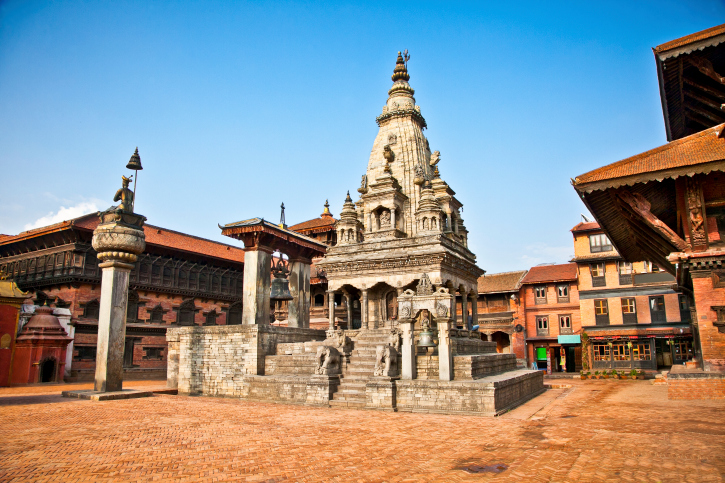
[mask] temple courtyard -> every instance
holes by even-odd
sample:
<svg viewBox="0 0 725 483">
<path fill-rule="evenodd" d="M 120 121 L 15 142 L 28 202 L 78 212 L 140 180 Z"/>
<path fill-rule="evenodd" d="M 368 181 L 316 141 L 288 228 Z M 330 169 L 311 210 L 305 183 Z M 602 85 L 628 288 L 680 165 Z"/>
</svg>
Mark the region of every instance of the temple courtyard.
<svg viewBox="0 0 725 483">
<path fill-rule="evenodd" d="M 95 402 L 60 397 L 61 390 L 91 388 L 90 383 L 0 388 L 0 419 L 3 428 L 0 443 L 0 482 L 85 481 L 238 481 L 261 482 L 304 481 L 374 482 L 465 481 L 595 481 L 712 482 L 725 480 L 725 400 L 668 401 L 667 386 L 645 381 L 602 381 L 559 379 L 547 381 L 548 391 L 497 418 L 327 408 L 244 401 L 232 398 L 194 397 L 160 394 L 148 398 Z M 125 387 L 149 390 L 165 390 L 165 381 L 127 381 Z"/>
</svg>

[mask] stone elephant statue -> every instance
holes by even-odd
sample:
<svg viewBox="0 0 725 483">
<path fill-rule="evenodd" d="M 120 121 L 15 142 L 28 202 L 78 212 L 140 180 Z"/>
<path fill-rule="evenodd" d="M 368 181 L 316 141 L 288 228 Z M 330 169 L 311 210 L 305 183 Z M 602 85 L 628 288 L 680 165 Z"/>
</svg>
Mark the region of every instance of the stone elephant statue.
<svg viewBox="0 0 725 483">
<path fill-rule="evenodd" d="M 397 375 L 397 351 L 389 345 L 381 345 L 376 347 L 376 362 L 374 372 L 374 376 L 380 376 L 389 377 Z"/>
<path fill-rule="evenodd" d="M 333 375 L 340 374 L 341 366 L 340 354 L 336 348 L 331 346 L 318 346 L 316 354 L 316 359 L 315 374 L 322 375 Z"/>
</svg>

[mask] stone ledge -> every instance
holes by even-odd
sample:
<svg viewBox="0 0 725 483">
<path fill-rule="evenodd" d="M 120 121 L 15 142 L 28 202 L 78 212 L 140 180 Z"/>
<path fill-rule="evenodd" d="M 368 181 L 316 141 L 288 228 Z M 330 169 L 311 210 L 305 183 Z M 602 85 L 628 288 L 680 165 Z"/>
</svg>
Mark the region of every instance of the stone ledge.
<svg viewBox="0 0 725 483">
<path fill-rule="evenodd" d="M 106 392 L 90 390 L 64 391 L 60 394 L 64 397 L 74 398 L 97 401 L 129 399 L 153 396 L 153 391 L 144 391 L 129 389 L 124 389 L 126 390 Z"/>
</svg>

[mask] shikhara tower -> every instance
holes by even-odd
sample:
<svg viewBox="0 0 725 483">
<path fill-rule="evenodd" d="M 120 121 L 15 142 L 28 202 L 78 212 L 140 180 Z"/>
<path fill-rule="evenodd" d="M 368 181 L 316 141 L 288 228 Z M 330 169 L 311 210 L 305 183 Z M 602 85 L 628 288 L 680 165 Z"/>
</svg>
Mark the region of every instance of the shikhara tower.
<svg viewBox="0 0 725 483">
<path fill-rule="evenodd" d="M 463 296 L 464 312 L 469 298 L 473 303 L 477 296 L 477 278 L 484 272 L 475 265 L 475 256 L 467 247 L 467 231 L 460 216 L 461 203 L 455 198 L 455 192 L 441 179 L 437 165 L 440 160 L 440 152 L 432 152 L 423 131 L 427 126 L 419 106 L 415 105 L 414 91 L 410 84 L 406 61 L 399 51 L 386 104 L 376 120 L 380 128 L 373 145 L 367 168 L 359 189 L 360 199 L 354 204 L 348 192 L 339 220 L 336 225 L 338 245 L 328 249 L 327 256 L 317 264 L 327 273 L 328 287 L 331 292 L 341 292 L 346 297 L 349 314 L 348 320 L 359 321 L 353 325 L 371 329 L 391 326 L 397 315 L 397 296 L 407 289 L 416 287 L 425 273 L 437 289 L 441 287 Z M 473 316 L 477 305 L 472 303 Z"/>
</svg>

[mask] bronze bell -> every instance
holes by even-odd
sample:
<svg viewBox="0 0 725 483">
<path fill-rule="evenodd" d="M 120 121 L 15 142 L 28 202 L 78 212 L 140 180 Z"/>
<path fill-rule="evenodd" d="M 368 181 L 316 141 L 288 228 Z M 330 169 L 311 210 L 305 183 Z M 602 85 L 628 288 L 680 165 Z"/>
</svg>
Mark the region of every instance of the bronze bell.
<svg viewBox="0 0 725 483">
<path fill-rule="evenodd" d="M 427 313 L 423 315 L 421 323 L 421 331 L 419 335 L 418 343 L 418 347 L 436 347 L 436 344 L 434 340 L 434 333 L 431 331 L 429 319 Z"/>
<path fill-rule="evenodd" d="M 134 153 L 131 157 L 126 167 L 128 169 L 136 171 L 141 170 L 143 169 L 138 151 L 138 150 L 137 146 L 136 149 Z"/>
<path fill-rule="evenodd" d="M 284 264 L 281 257 L 276 264 L 273 264 L 272 272 L 274 276 L 271 285 L 270 300 L 275 301 L 293 300 L 293 298 L 289 290 L 289 282 L 287 276 L 289 271 Z"/>
</svg>

